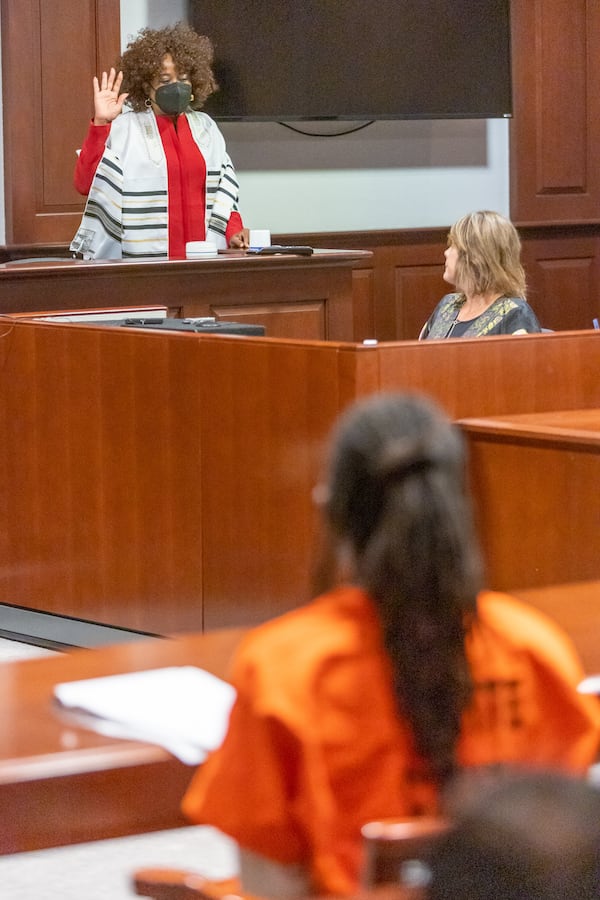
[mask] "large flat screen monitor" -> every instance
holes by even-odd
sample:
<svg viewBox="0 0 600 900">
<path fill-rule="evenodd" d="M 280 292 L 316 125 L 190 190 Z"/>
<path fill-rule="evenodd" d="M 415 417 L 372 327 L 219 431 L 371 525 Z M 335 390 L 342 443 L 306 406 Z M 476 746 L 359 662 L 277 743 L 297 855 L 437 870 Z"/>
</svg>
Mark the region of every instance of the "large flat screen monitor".
<svg viewBox="0 0 600 900">
<path fill-rule="evenodd" d="M 359 120 L 429 118 L 497 118 L 511 115 L 510 26 L 509 0 L 285 0 L 189 0 L 189 21 L 197 31 L 210 37 L 215 45 L 215 73 L 221 89 L 206 102 L 205 110 L 219 120 L 287 121 L 324 119 Z"/>
</svg>

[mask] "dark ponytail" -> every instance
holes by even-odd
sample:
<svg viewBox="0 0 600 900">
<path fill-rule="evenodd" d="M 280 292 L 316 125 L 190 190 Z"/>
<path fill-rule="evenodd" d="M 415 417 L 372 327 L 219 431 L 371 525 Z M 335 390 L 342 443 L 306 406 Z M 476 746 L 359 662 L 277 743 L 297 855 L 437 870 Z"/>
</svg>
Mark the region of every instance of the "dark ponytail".
<svg viewBox="0 0 600 900">
<path fill-rule="evenodd" d="M 473 533 L 469 505 L 464 490 L 464 454 L 460 435 L 433 404 L 418 397 L 380 394 L 358 404 L 341 420 L 333 446 L 328 513 L 332 526 L 339 536 L 351 542 L 355 555 L 358 580 L 372 596 L 379 609 L 385 646 L 393 666 L 395 691 L 400 709 L 412 725 L 416 746 L 435 780 L 441 783 L 453 774 L 462 713 L 469 701 L 472 689 L 465 648 L 465 635 L 474 616 L 479 579 L 479 558 Z"/>
</svg>

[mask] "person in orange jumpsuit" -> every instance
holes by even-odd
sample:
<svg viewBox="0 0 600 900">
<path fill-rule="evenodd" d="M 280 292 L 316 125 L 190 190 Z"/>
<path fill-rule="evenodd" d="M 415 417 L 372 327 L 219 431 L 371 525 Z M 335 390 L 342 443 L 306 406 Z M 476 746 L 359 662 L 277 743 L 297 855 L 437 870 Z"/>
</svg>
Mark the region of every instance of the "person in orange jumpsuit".
<svg viewBox="0 0 600 900">
<path fill-rule="evenodd" d="M 311 602 L 249 632 L 237 654 L 231 678 L 238 692 L 225 741 L 196 772 L 183 800 L 183 811 L 192 822 L 215 825 L 240 845 L 242 888 L 269 897 L 300 897 L 311 893 L 350 894 L 358 888 L 361 871 L 361 826 L 371 819 L 439 813 L 445 788 L 460 770 L 502 763 L 557 768 L 584 774 L 597 755 L 600 733 L 600 707 L 596 698 L 576 693 L 584 672 L 571 643 L 558 627 L 539 612 L 506 595 L 481 590 L 479 556 L 464 484 L 464 455 L 460 435 L 434 405 L 420 397 L 380 393 L 358 403 L 342 417 L 334 434 L 327 484 L 318 491 L 338 566 L 334 586 Z"/>
</svg>

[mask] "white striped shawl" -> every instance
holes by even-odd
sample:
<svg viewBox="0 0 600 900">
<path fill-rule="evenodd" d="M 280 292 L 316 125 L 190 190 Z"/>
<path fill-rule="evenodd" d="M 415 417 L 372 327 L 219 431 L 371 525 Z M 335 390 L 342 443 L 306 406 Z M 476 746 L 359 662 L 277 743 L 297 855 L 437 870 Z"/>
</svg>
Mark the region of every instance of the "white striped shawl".
<svg viewBox="0 0 600 900">
<path fill-rule="evenodd" d="M 121 115 L 113 122 L 103 155 L 95 173 L 79 228 L 69 247 L 74 252 L 80 252 L 87 259 L 148 258 L 168 258 L 168 182 L 166 158 L 154 112 L 150 110 L 140 113 L 128 112 Z M 224 137 L 215 122 L 205 113 L 191 111 L 186 113 L 192 135 L 206 162 L 205 226 L 207 240 L 212 240 L 221 248 L 226 247 L 225 232 L 231 212 L 238 209 L 239 188 L 234 169 L 226 150 Z"/>
</svg>

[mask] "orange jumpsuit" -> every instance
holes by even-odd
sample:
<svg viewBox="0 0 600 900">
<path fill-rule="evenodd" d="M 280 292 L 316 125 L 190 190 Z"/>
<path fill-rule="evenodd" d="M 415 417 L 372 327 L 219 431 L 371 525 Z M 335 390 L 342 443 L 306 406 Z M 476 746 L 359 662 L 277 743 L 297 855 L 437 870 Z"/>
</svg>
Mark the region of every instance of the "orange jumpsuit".
<svg viewBox="0 0 600 900">
<path fill-rule="evenodd" d="M 425 779 L 407 721 L 399 714 L 391 685 L 390 663 L 384 650 L 375 606 L 362 590 L 345 585 L 250 632 L 237 654 L 232 680 L 238 692 L 225 742 L 196 773 L 183 801 L 183 811 L 193 822 L 214 825 L 235 839 L 242 847 L 281 863 L 304 864 L 315 893 L 349 893 L 356 890 L 361 861 L 360 826 L 368 820 L 436 811 L 436 791 Z M 464 717 L 458 759 L 467 766 L 505 761 L 557 767 L 583 772 L 597 754 L 600 732 L 600 705 L 595 698 L 576 694 L 575 686 L 584 674 L 568 637 L 542 614 L 507 596 L 490 592 L 480 595 L 478 621 L 468 639 L 468 653 L 476 689 L 472 705 Z"/>
</svg>

